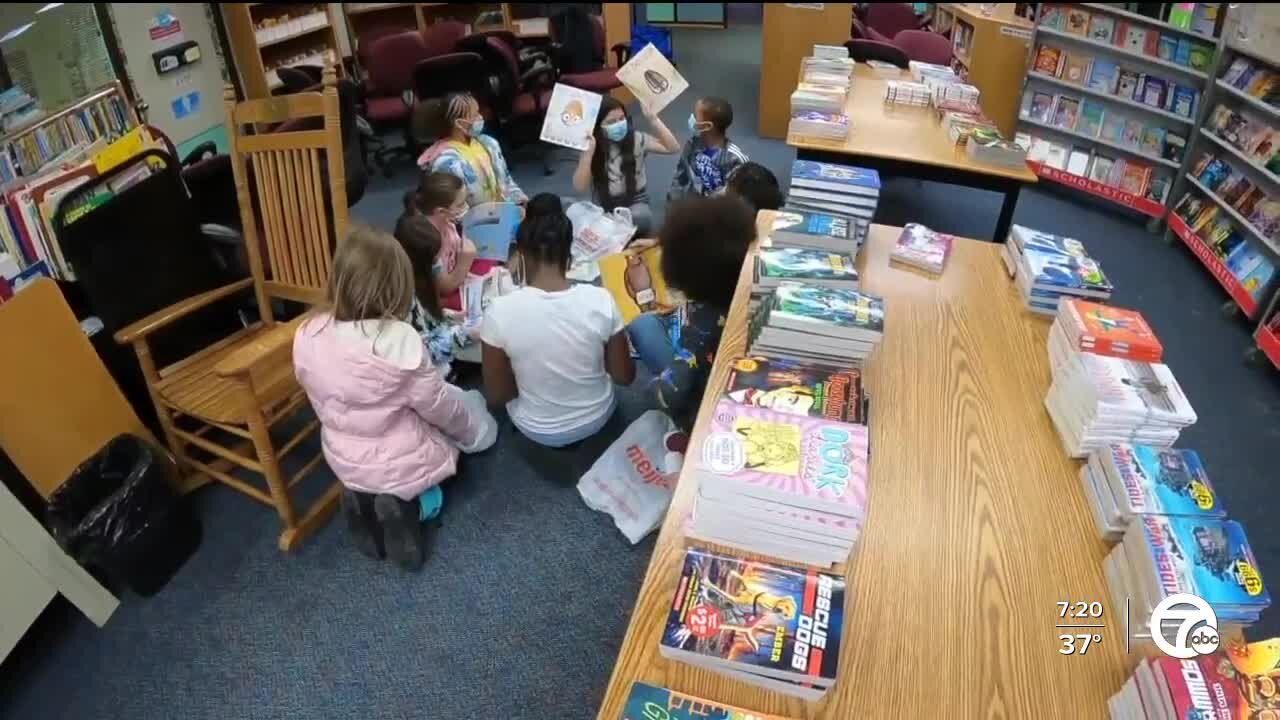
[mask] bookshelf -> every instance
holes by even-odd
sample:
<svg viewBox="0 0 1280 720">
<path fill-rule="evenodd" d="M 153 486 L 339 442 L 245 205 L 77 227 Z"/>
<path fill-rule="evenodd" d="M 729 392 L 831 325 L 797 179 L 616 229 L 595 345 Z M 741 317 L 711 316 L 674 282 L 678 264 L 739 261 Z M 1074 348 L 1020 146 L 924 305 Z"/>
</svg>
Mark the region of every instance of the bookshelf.
<svg viewBox="0 0 1280 720">
<path fill-rule="evenodd" d="M 335 31 L 336 23 L 330 3 L 226 3 L 221 6 L 234 61 L 246 98 L 268 97 L 282 85 L 275 71 L 280 67 L 296 65 L 322 65 L 329 61 L 339 67 L 339 46 Z"/>
<path fill-rule="evenodd" d="M 953 56 L 952 68 L 965 80 L 979 89 L 981 109 L 999 128 L 1006 137 L 1012 137 L 1016 126 L 1021 84 L 1025 59 L 1030 47 L 1033 24 L 1013 13 L 1013 4 L 999 4 L 991 15 L 984 15 L 977 4 L 943 3 L 937 5 L 934 27 L 951 39 Z"/>
<path fill-rule="evenodd" d="M 1207 88 L 1201 122 L 1188 147 L 1188 161 L 1172 191 L 1177 198 L 1166 235 L 1167 241 L 1183 240 L 1232 298 L 1222 306 L 1225 314 L 1241 312 L 1255 322 L 1268 314 L 1263 311 L 1280 286 L 1276 269 L 1280 264 L 1280 174 L 1280 152 L 1272 151 L 1280 142 L 1280 99 L 1270 87 L 1280 83 L 1280 63 L 1237 41 L 1232 31 L 1223 45 L 1213 77 Z M 1260 345 L 1270 343 L 1277 330 L 1259 321 L 1257 336 Z"/>
<path fill-rule="evenodd" d="M 1275 368 L 1280 369 L 1280 293 L 1277 293 L 1265 312 L 1254 334 L 1255 346 L 1246 351 L 1246 360 L 1260 364 L 1264 356 Z"/>
<path fill-rule="evenodd" d="M 1037 151 L 1029 154 L 1030 164 L 1042 178 L 1078 189 L 1153 219 L 1152 228 L 1168 214 L 1197 136 L 1198 121 L 1204 114 L 1216 60 L 1221 57 L 1221 31 L 1227 10 L 1224 3 L 1170 4 L 1149 5 L 1158 16 L 1145 15 L 1115 5 L 1096 3 L 1041 4 L 1034 25 L 1033 46 L 1028 58 L 1019 111 L 1019 130 Z M 1083 173 L 1072 173 L 1057 162 L 1075 152 L 1088 153 Z M 1044 142 L 1066 150 L 1043 155 Z"/>
<path fill-rule="evenodd" d="M 136 112 L 129 102 L 120 81 L 116 81 L 84 97 L 68 107 L 0 136 L 0 184 L 6 185 L 24 177 L 36 175 L 62 157 L 74 154 L 99 140 L 112 141 L 139 124 Z"/>
</svg>

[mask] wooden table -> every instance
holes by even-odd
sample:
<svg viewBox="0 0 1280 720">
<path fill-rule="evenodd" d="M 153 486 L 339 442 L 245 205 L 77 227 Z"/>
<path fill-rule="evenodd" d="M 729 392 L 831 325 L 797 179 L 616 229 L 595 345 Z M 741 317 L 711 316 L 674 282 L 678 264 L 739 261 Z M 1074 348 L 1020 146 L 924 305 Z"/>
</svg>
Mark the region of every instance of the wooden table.
<svg viewBox="0 0 1280 720">
<path fill-rule="evenodd" d="M 1037 176 L 1026 167 L 1012 168 L 976 162 L 969 158 L 964 148 L 952 142 L 942 128 L 936 110 L 928 108 L 888 104 L 884 100 L 888 77 L 879 75 L 864 63 L 855 66 L 853 87 L 846 110 L 850 125 L 849 136 L 843 140 L 830 140 L 791 133 L 787 137 L 787 144 L 797 149 L 799 159 L 848 164 L 872 168 L 887 176 L 903 176 L 971 187 L 1003 193 L 1004 199 L 992 239 L 1002 243 L 1006 238 L 1020 189 L 1024 184 L 1037 182 Z M 901 70 L 901 79 L 910 80 L 909 72 Z"/>
<path fill-rule="evenodd" d="M 859 262 L 865 289 L 886 299 L 885 337 L 866 373 L 871 422 L 870 495 L 867 523 L 847 567 L 848 590 L 839 681 L 822 703 L 809 704 L 660 657 L 658 646 L 687 542 L 680 529 L 695 495 L 695 480 L 684 474 L 657 541 L 599 716 L 616 720 L 633 681 L 640 680 L 745 708 L 810 720 L 864 718 L 1103 718 L 1106 698 L 1120 688 L 1126 674 L 1121 609 L 1112 607 L 1100 567 L 1104 552 L 1077 478 L 1077 465 L 1065 455 L 1042 404 L 1050 382 L 1046 353 L 1048 323 L 1023 310 L 994 244 L 961 239 L 940 278 L 889 266 L 887 256 L 900 229 L 873 224 Z M 692 447 L 699 447 L 717 396 L 724 388 L 731 359 L 743 351 L 752 262 L 746 262 L 695 429 Z M 1081 631 L 1057 630 L 1057 600 L 1103 602 L 1106 628 Z M 1081 656 L 1060 656 L 1058 634 L 1066 632 L 1102 633 L 1103 641 Z"/>
</svg>

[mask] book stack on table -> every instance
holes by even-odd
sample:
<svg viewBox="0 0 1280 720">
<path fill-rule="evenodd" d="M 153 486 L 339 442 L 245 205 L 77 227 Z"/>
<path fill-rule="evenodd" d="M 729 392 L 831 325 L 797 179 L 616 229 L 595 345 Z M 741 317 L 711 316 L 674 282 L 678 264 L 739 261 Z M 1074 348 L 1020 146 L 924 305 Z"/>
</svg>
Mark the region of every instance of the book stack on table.
<svg viewBox="0 0 1280 720">
<path fill-rule="evenodd" d="M 1280 637 L 1249 643 L 1223 643 L 1223 649 L 1186 660 L 1168 656 L 1141 659 L 1134 672 L 1119 691 L 1107 701 L 1111 720 L 1176 720 L 1217 718 L 1221 720 L 1268 720 L 1275 717 L 1278 693 L 1276 668 L 1280 668 Z"/>
<path fill-rule="evenodd" d="M 750 321 L 748 342 L 751 353 L 768 355 L 834 369 L 861 367 L 874 351 L 881 340 L 884 326 L 884 303 L 879 297 L 854 290 L 826 287 L 805 283 L 782 281 L 768 295 L 764 296 Z"/>
<path fill-rule="evenodd" d="M 829 54 L 807 57 L 802 60 L 801 81 L 790 97 L 791 113 L 788 132 L 828 139 L 842 139 L 848 136 L 850 125 L 845 111 L 852 82 L 853 60 L 848 57 L 835 57 Z"/>
<path fill-rule="evenodd" d="M 1056 377 L 1059 369 L 1070 365 L 1078 353 L 1085 352 L 1147 363 L 1162 362 L 1163 348 L 1158 338 L 1142 314 L 1133 310 L 1105 305 L 1077 298 L 1062 298 L 1059 302 L 1057 314 L 1049 332 L 1048 347 L 1051 373 Z"/>
<path fill-rule="evenodd" d="M 1121 539 L 1126 529 L 1143 515 L 1169 515 L 1218 519 L 1225 517 L 1225 511 L 1208 477 L 1199 455 L 1195 451 L 1128 444 L 1112 444 L 1090 455 L 1087 464 L 1081 467 L 1080 476 L 1085 495 L 1092 507 L 1100 535 L 1106 542 L 1113 544 Z"/>
<path fill-rule="evenodd" d="M 871 221 L 878 203 L 880 188 L 880 179 L 876 170 L 837 164 L 803 160 L 796 160 L 793 164 L 790 187 L 786 203 L 790 207 L 827 213 Z"/>
<path fill-rule="evenodd" d="M 1057 316 L 1058 302 L 1062 297 L 1110 298 L 1113 288 L 1098 263 L 1087 254 L 1082 243 L 1076 239 L 1060 236 L 1014 224 L 1002 249 L 1002 257 L 1009 275 L 1015 279 L 1028 310 L 1041 315 Z"/>
<path fill-rule="evenodd" d="M 777 287 L 782 281 L 798 281 L 817 286 L 857 290 L 859 277 L 854 265 L 855 255 L 851 253 L 841 253 L 812 248 L 779 246 L 762 248 L 757 253 L 753 295 L 760 296 Z"/>
<path fill-rule="evenodd" d="M 868 231 L 869 223 L 864 219 L 796 208 L 784 208 L 775 214 L 770 237 L 761 241 L 762 247 L 796 247 L 813 248 L 848 254 L 856 258 Z"/>
</svg>

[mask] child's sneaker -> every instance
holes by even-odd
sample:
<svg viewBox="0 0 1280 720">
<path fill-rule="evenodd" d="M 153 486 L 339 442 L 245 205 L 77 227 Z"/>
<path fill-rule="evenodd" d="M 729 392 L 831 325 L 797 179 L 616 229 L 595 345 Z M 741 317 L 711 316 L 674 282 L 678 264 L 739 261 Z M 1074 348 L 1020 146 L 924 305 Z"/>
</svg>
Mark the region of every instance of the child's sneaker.
<svg viewBox="0 0 1280 720">
<path fill-rule="evenodd" d="M 341 496 L 341 507 L 352 539 L 360 553 L 375 560 L 383 560 L 386 555 L 383 544 L 382 530 L 375 512 L 374 495 L 344 489 Z"/>
<path fill-rule="evenodd" d="M 374 508 L 383 532 L 383 542 L 388 556 L 403 569 L 414 571 L 419 570 L 425 562 L 426 550 L 426 542 L 420 517 L 420 507 L 418 501 L 406 501 L 390 494 L 378 494 L 374 500 Z"/>
</svg>

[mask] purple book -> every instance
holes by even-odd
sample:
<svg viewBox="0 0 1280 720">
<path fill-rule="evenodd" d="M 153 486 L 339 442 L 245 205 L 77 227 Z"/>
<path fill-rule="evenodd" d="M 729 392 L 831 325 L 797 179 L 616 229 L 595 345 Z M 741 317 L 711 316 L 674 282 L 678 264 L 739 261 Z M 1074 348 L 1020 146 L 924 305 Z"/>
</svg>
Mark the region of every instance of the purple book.
<svg viewBox="0 0 1280 720">
<path fill-rule="evenodd" d="M 716 406 L 710 430 L 701 447 L 699 480 L 708 488 L 848 517 L 861 518 L 865 512 L 867 501 L 868 430 L 866 426 L 782 413 L 759 407 L 740 405 L 723 398 Z"/>
</svg>

